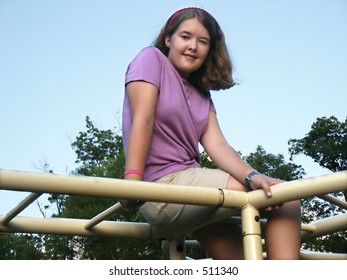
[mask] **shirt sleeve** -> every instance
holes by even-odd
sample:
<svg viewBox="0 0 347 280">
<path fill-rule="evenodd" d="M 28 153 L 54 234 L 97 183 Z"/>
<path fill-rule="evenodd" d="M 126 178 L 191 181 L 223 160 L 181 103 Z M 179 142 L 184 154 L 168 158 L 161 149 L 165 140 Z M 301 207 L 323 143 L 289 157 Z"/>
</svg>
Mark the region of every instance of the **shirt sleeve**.
<svg viewBox="0 0 347 280">
<path fill-rule="evenodd" d="M 160 89 L 160 85 L 162 70 L 162 65 L 159 54 L 158 55 L 158 50 L 153 47 L 147 47 L 140 51 L 140 52 L 129 65 L 126 72 L 125 85 L 130 82 L 137 81 L 143 81 L 151 83 Z"/>
</svg>

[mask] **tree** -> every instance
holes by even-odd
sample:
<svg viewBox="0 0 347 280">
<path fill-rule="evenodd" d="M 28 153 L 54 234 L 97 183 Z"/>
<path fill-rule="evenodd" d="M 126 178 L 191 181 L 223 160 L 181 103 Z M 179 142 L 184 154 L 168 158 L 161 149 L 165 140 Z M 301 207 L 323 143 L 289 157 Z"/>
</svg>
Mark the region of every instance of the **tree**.
<svg viewBox="0 0 347 280">
<path fill-rule="evenodd" d="M 122 137 L 111 130 L 101 130 L 95 127 L 93 123 L 87 115 L 86 120 L 86 124 L 87 132 L 80 132 L 76 139 L 72 144 L 72 148 L 75 150 L 77 157 L 75 163 L 82 164 L 73 172 L 80 175 L 114 178 L 123 178 L 125 162 L 125 160 L 122 142 Z"/>
<path fill-rule="evenodd" d="M 333 116 L 329 118 L 324 117 L 318 118 L 312 125 L 310 130 L 303 139 L 290 139 L 288 143 L 290 144 L 289 151 L 292 159 L 294 155 L 303 154 L 311 158 L 322 167 L 334 172 L 342 171 L 347 169 L 347 117 L 345 122 L 339 122 L 337 118 Z"/>
<path fill-rule="evenodd" d="M 312 124 L 311 129 L 302 139 L 290 139 L 288 143 L 290 145 L 289 149 L 291 160 L 295 155 L 302 154 L 311 158 L 322 167 L 334 172 L 342 171 L 347 169 L 347 119 L 343 122 L 339 122 L 336 117 L 332 116 L 329 118 L 323 117 L 318 119 Z M 303 200 L 303 208 L 306 214 L 303 216 L 304 222 L 311 222 L 323 218 L 338 214 L 346 211 L 321 199 L 314 198 Z M 338 232 L 304 244 L 305 247 L 312 249 L 325 251 L 347 253 L 347 232 Z M 331 194 L 342 199 L 343 193 Z M 345 201 L 347 199 L 347 192 L 344 192 Z"/>
</svg>

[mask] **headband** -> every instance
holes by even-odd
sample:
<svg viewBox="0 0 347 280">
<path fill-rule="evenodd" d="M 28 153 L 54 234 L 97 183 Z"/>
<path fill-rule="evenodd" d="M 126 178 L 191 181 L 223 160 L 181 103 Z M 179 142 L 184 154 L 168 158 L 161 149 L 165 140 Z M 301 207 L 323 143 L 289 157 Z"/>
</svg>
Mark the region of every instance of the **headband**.
<svg viewBox="0 0 347 280">
<path fill-rule="evenodd" d="M 203 9 L 196 7 L 186 7 L 188 8 L 184 8 L 177 11 L 172 15 L 167 25 L 167 27 L 171 27 L 170 26 L 175 18 L 183 12 L 189 10 L 203 10 Z"/>
</svg>

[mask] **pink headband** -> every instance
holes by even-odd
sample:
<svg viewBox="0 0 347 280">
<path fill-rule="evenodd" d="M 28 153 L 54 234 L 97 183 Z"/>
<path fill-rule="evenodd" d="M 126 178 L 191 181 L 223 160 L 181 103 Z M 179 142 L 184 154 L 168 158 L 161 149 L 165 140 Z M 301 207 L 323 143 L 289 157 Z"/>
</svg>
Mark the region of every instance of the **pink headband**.
<svg viewBox="0 0 347 280">
<path fill-rule="evenodd" d="M 171 16 L 170 20 L 167 25 L 168 28 L 172 23 L 175 18 L 183 12 L 189 10 L 203 10 L 203 9 L 195 7 L 186 7 L 188 8 L 184 8 L 177 11 Z"/>
</svg>

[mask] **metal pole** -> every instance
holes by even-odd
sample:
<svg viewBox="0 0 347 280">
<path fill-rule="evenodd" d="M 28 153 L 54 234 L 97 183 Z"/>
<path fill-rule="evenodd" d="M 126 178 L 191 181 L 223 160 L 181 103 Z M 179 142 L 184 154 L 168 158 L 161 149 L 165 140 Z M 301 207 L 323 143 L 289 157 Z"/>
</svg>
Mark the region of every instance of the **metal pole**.
<svg viewBox="0 0 347 280">
<path fill-rule="evenodd" d="M 273 196 L 270 198 L 266 196 L 262 190 L 253 191 L 248 193 L 236 191 L 202 187 L 179 186 L 175 185 L 145 182 L 140 182 L 117 179 L 64 175 L 3 170 L 0 169 L 0 188 L 4 189 L 22 191 L 47 192 L 53 193 L 88 196 L 110 197 L 134 200 L 166 202 L 200 205 L 205 205 L 230 208 L 236 208 L 240 209 L 249 203 L 259 210 L 267 206 L 279 204 L 288 201 L 323 194 L 345 190 L 347 190 L 347 171 L 339 172 L 314 178 L 310 178 L 288 182 L 278 185 L 272 187 Z"/>
<path fill-rule="evenodd" d="M 331 195 L 321 195 L 317 196 L 321 199 L 322 199 L 343 209 L 347 210 L 347 202 L 341 200 Z"/>
<path fill-rule="evenodd" d="M 119 203 L 118 203 L 107 209 L 93 218 L 85 225 L 85 229 L 90 230 L 90 229 L 104 220 L 105 220 L 112 215 L 117 213 L 124 209 L 124 207 Z"/>
<path fill-rule="evenodd" d="M 62 194 L 86 196 L 93 196 L 148 201 L 168 202 L 199 205 L 220 206 L 224 199 L 222 191 L 214 188 L 181 186 L 146 182 L 139 182 L 127 180 L 104 178 L 81 176 L 63 175 L 43 173 L 34 173 L 17 171 L 13 171 L 0 169 L 0 189 L 23 191 L 48 192 Z M 235 201 L 234 206 L 238 207 L 242 206 L 247 199 L 247 194 L 244 192 L 242 196 L 244 201 Z"/>
<path fill-rule="evenodd" d="M 162 244 L 162 250 L 164 251 L 164 255 L 165 255 L 171 260 L 185 260 L 186 258 L 186 249 L 185 238 L 183 237 L 181 238 L 172 239 L 168 240 L 164 240 Z"/>
<path fill-rule="evenodd" d="M 310 223 L 309 225 L 314 226 L 315 230 L 310 232 L 306 232 L 308 231 L 302 233 L 302 240 L 307 240 L 340 231 L 347 230 L 347 213 L 341 213 L 341 214 L 334 216 L 333 216 Z"/>
<path fill-rule="evenodd" d="M 327 175 L 311 178 L 309 178 L 288 182 L 271 187 L 272 193 L 272 197 L 267 197 L 262 189 L 260 190 L 249 192 L 249 204 L 253 205 L 256 209 L 262 209 L 268 206 L 273 205 L 277 205 L 285 202 L 319 195 L 323 194 L 336 192 L 340 191 L 347 190 L 347 171 L 342 171 Z M 225 195 L 225 201 L 229 200 L 228 199 L 227 195 Z"/>
<path fill-rule="evenodd" d="M 262 241 L 261 236 L 261 231 L 259 211 L 252 206 L 248 205 L 241 210 L 242 226 L 243 236 L 244 252 L 244 256 L 246 260 L 259 260 L 263 259 Z"/>
<path fill-rule="evenodd" d="M 43 194 L 41 193 L 32 193 L 24 199 L 14 208 L 6 215 L 0 218 L 0 224 L 6 225 L 15 217 L 31 204 L 33 202 L 37 199 Z"/>
<path fill-rule="evenodd" d="M 38 218 L 16 217 L 6 226 L 0 224 L 0 232 L 15 232 L 36 233 L 49 234 L 68 235 L 91 236 L 117 237 L 124 238 L 150 239 L 152 235 L 151 227 L 148 223 L 104 221 L 93 227 L 89 230 L 85 229 L 85 224 L 89 221 L 84 219 L 52 218 Z"/>
</svg>

